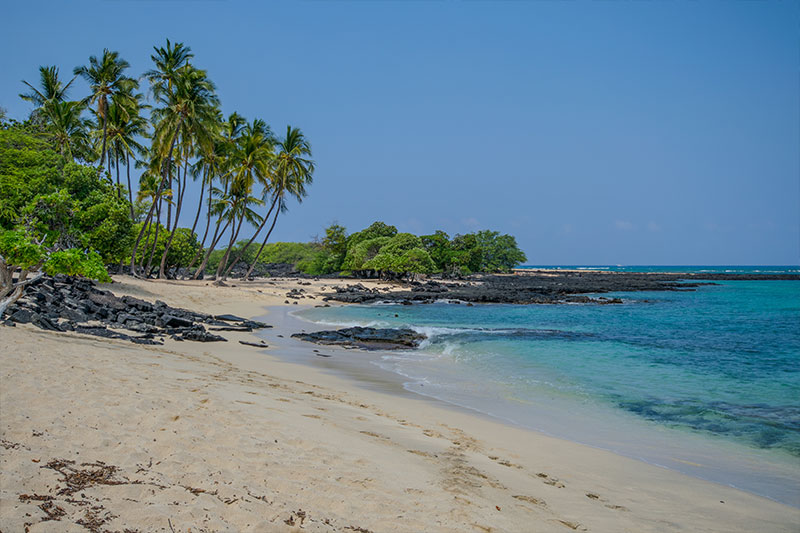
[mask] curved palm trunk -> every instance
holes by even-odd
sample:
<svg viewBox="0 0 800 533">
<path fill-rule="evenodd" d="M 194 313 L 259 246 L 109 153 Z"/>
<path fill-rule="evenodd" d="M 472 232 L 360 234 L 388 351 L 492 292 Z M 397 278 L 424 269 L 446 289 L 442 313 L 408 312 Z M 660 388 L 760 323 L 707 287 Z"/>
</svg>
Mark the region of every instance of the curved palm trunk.
<svg viewBox="0 0 800 533">
<path fill-rule="evenodd" d="M 193 225 L 191 229 L 191 233 L 194 234 L 196 228 L 199 220 L 200 214 L 202 210 L 205 190 L 205 184 L 207 177 L 207 173 L 204 173 L 203 177 L 201 181 L 201 193 L 197 211 L 196 214 Z"/>
<path fill-rule="evenodd" d="M 133 222 L 135 215 L 132 198 L 132 192 L 130 174 L 130 159 L 129 154 L 126 154 L 126 159 L 127 181 L 128 187 L 129 203 L 131 219 Z"/>
<path fill-rule="evenodd" d="M 180 183 L 180 176 L 178 182 L 179 190 L 178 197 L 178 201 L 176 206 L 175 221 L 172 231 L 165 246 L 165 249 L 162 255 L 159 270 L 158 278 L 165 278 L 166 274 L 165 269 L 167 256 L 177 230 L 179 217 L 182 209 L 184 195 L 186 188 L 186 178 L 188 161 L 188 157 L 187 157 L 184 164 L 183 183 Z"/>
<path fill-rule="evenodd" d="M 194 275 L 192 279 L 197 279 L 204 270 L 209 258 L 211 254 L 214 250 L 218 242 L 230 224 L 231 220 L 229 218 L 222 230 L 216 238 L 212 240 L 212 243 L 205 255 L 203 260 Z"/>
<path fill-rule="evenodd" d="M 232 269 L 244 256 L 246 252 L 263 229 L 270 217 L 278 199 L 277 194 L 272 203 L 270 208 L 257 229 L 257 230 L 243 248 L 235 259 L 227 268 L 222 275 L 222 280 L 226 279 Z M 243 279 L 247 279 L 246 275 Z"/>
<path fill-rule="evenodd" d="M 209 189 L 209 194 L 207 212 L 207 221 L 205 227 L 203 238 L 198 249 L 198 250 L 187 268 L 187 269 L 191 269 L 202 254 L 207 238 L 211 223 L 211 213 L 212 191 L 210 186 Z M 215 233 L 216 238 L 216 233 L 219 229 L 220 219 L 217 223 Z"/>
<path fill-rule="evenodd" d="M 152 262 L 156 248 L 157 248 L 158 236 L 161 224 L 160 223 L 161 206 L 160 203 L 157 209 L 156 225 L 154 234 L 153 245 L 150 251 L 149 257 L 146 266 L 144 270 L 145 277 L 149 277 L 151 270 Z"/>
<path fill-rule="evenodd" d="M 227 262 L 229 258 L 231 250 L 237 239 L 245 218 L 243 214 L 239 221 L 238 226 L 236 226 L 236 230 L 232 232 L 231 238 L 228 246 L 224 254 L 222 259 L 218 265 L 217 270 L 215 274 L 215 278 L 219 279 L 222 271 L 227 266 Z"/>
<path fill-rule="evenodd" d="M 280 210 L 279 208 L 275 213 L 271 226 L 263 241 L 261 246 L 247 272 L 243 279 L 249 279 L 267 242 L 275 226 Z"/>
<path fill-rule="evenodd" d="M 131 274 L 136 276 L 134 259 L 145 228 L 152 217 L 155 207 L 155 199 L 149 210 L 142 228 L 134 244 L 132 252 L 131 269 Z M 170 145 L 170 149 L 167 161 L 171 160 L 177 135 L 183 123 L 183 117 L 179 123 Z M 155 198 L 159 198 L 163 191 L 163 189 L 167 175 L 167 167 L 162 172 L 162 179 L 156 192 Z"/>
</svg>

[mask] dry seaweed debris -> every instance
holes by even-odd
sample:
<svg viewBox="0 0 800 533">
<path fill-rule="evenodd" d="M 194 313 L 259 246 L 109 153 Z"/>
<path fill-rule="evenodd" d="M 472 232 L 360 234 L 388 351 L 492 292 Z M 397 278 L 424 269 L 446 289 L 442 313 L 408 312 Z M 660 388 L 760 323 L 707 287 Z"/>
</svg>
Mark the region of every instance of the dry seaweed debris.
<svg viewBox="0 0 800 533">
<path fill-rule="evenodd" d="M 118 469 L 116 466 L 106 464 L 101 461 L 90 463 L 81 463 L 81 468 L 74 467 L 75 461 L 60 459 L 55 459 L 40 468 L 52 469 L 62 475 L 61 481 L 67 485 L 56 494 L 63 495 L 71 495 L 78 491 L 97 485 L 141 484 L 141 481 L 131 481 L 127 479 L 121 480 L 114 479 L 114 476 Z"/>
</svg>

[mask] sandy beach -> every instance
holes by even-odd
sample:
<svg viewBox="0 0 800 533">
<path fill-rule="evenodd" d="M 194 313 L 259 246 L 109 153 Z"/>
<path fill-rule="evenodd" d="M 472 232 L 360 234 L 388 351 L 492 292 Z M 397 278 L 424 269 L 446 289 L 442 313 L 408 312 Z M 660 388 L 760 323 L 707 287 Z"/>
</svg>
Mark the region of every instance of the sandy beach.
<svg viewBox="0 0 800 533">
<path fill-rule="evenodd" d="M 167 339 L 164 346 L 146 346 L 70 333 L 46 332 L 27 325 L 0 328 L 0 532 L 121 531 L 162 532 L 263 531 L 449 531 L 746 532 L 799 531 L 800 509 L 600 450 L 506 425 L 388 386 L 365 387 L 310 366 L 285 362 L 274 353 L 238 343 L 258 339 L 251 333 L 226 332 L 227 343 L 179 342 Z M 216 287 L 207 282 L 138 281 L 119 277 L 107 288 L 112 292 L 208 313 L 231 313 L 250 318 L 264 316 L 266 306 L 285 305 L 288 290 L 302 288 L 307 296 L 299 304 L 321 305 L 320 293 L 333 282 L 275 279 Z M 365 286 L 393 290 L 391 284 L 361 281 Z"/>
</svg>

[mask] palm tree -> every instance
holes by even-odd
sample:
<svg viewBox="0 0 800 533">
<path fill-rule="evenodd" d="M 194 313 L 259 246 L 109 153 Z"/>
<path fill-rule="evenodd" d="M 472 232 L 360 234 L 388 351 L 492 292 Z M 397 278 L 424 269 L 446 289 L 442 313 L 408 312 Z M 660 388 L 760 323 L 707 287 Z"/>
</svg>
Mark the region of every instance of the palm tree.
<svg viewBox="0 0 800 533">
<path fill-rule="evenodd" d="M 182 69 L 189 64 L 189 62 L 194 56 L 190 47 L 186 47 L 183 43 L 177 43 L 173 46 L 167 38 L 166 47 L 153 47 L 155 54 L 151 55 L 151 59 L 156 67 L 144 73 L 144 77 L 149 81 L 154 98 L 160 99 L 173 93 L 173 87 Z"/>
<path fill-rule="evenodd" d="M 262 222 L 262 217 L 249 206 L 254 205 L 263 205 L 263 201 L 256 197 L 252 196 L 247 188 L 234 187 L 235 191 L 227 214 L 231 221 L 231 235 L 229 244 L 218 265 L 215 276 L 221 282 L 220 275 L 227 264 L 231 250 L 243 226 L 244 222 L 254 225 L 258 224 Z"/>
<path fill-rule="evenodd" d="M 202 255 L 210 226 L 212 214 L 217 217 L 214 233 L 211 240 L 211 246 L 206 252 L 200 266 L 193 275 L 191 279 L 197 279 L 202 273 L 211 253 L 228 227 L 227 222 L 220 234 L 220 229 L 223 219 L 222 215 L 227 208 L 223 207 L 228 200 L 228 191 L 230 183 L 230 175 L 228 171 L 236 143 L 246 124 L 245 118 L 234 111 L 222 125 L 222 131 L 212 146 L 213 154 L 207 148 L 200 150 L 207 159 L 209 186 L 209 203 L 207 217 L 207 223 L 201 245 L 189 266 L 190 269 Z M 213 187 L 213 181 L 216 176 L 221 181 L 222 189 Z M 217 197 L 216 203 L 212 200 Z"/>
<path fill-rule="evenodd" d="M 285 137 L 277 143 L 278 153 L 275 159 L 273 171 L 273 203 L 277 202 L 277 206 L 271 226 L 244 278 L 249 278 L 275 226 L 279 213 L 286 211 L 285 195 L 289 194 L 300 202 L 307 195 L 306 186 L 312 183 L 315 166 L 314 162 L 306 156 L 312 156 L 310 143 L 306 139 L 300 129 L 287 126 L 287 132 Z"/>
<path fill-rule="evenodd" d="M 118 52 L 105 49 L 100 60 L 95 56 L 90 56 L 88 66 L 79 66 L 74 69 L 74 74 L 85 79 L 90 84 L 91 94 L 85 101 L 96 105 L 95 111 L 99 125 L 102 124 L 102 146 L 100 156 L 100 166 L 104 166 L 106 154 L 108 115 L 109 106 L 111 101 L 116 101 L 120 104 L 123 112 L 127 112 L 132 92 L 138 87 L 138 82 L 123 73 L 129 66 L 128 62 L 120 58 Z"/>
<path fill-rule="evenodd" d="M 36 114 L 39 109 L 52 102 L 64 102 L 66 99 L 67 92 L 76 77 L 65 84 L 59 79 L 59 69 L 55 66 L 39 66 L 40 78 L 40 83 L 41 87 L 38 89 L 26 81 L 21 81 L 31 90 L 27 93 L 19 94 L 20 98 L 33 103 L 35 107 L 34 114 Z"/>
<path fill-rule="evenodd" d="M 185 109 L 185 117 L 178 128 L 182 141 L 180 153 L 184 167 L 183 184 L 178 182 L 179 192 L 176 205 L 175 222 L 161 259 L 159 277 L 165 277 L 165 270 L 168 253 L 178 227 L 178 222 L 183 204 L 183 194 L 185 193 L 186 173 L 188 162 L 195 150 L 212 150 L 218 129 L 220 115 L 217 98 L 213 93 L 214 86 L 207 78 L 204 71 L 200 71 L 190 66 L 186 66 L 181 72 L 175 85 L 176 95 L 181 91 L 188 77 L 190 93 L 194 91 L 201 91 L 196 95 L 198 99 L 194 103 L 194 96 L 188 99 Z M 202 94 L 207 89 L 206 99 L 204 100 Z"/>
<path fill-rule="evenodd" d="M 263 120 L 255 119 L 252 124 L 248 125 L 238 142 L 231 163 L 234 182 L 239 183 L 251 190 L 254 184 L 259 183 L 262 187 L 262 197 L 264 201 L 269 195 L 272 185 L 271 167 L 275 156 L 274 152 L 275 140 L 270 129 Z M 275 205 L 274 200 L 270 209 L 265 216 L 261 218 L 261 222 L 256 231 L 239 253 L 235 260 L 229 264 L 222 275 L 222 279 L 225 279 L 232 268 L 245 254 L 247 250 L 264 227 Z M 225 255 L 227 257 L 230 251 L 230 246 Z"/>
<path fill-rule="evenodd" d="M 60 154 L 73 160 L 77 157 L 81 159 L 87 159 L 91 151 L 89 133 L 90 121 L 81 117 L 82 111 L 86 108 L 82 102 L 73 102 L 50 100 L 38 111 L 47 121 L 47 132 Z"/>
<path fill-rule="evenodd" d="M 153 111 L 155 128 L 153 144 L 157 154 L 162 157 L 162 177 L 157 193 L 158 197 L 166 185 L 171 182 L 171 170 L 174 147 L 179 135 L 183 132 L 187 132 L 196 144 L 209 145 L 213 140 L 213 131 L 211 126 L 217 116 L 218 101 L 213 83 L 208 79 L 206 72 L 186 65 L 176 79 L 172 94 L 165 94 L 159 99 L 164 106 Z M 144 232 L 140 232 L 134 244 L 135 251 Z M 152 218 L 155 203 L 151 206 L 146 219 Z M 132 264 L 132 269 L 136 266 Z"/>
<path fill-rule="evenodd" d="M 141 111 L 148 106 L 141 102 L 142 94 L 135 94 L 131 99 L 131 103 L 136 103 L 125 110 L 121 109 L 122 104 L 114 101 L 109 109 L 108 145 L 110 154 L 113 154 L 114 164 L 117 171 L 116 181 L 118 190 L 120 190 L 120 158 L 125 162 L 127 174 L 127 185 L 130 207 L 131 220 L 134 218 L 133 201 L 130 172 L 130 159 L 132 155 L 136 158 L 136 154 L 144 154 L 147 150 L 137 139 L 148 136 L 148 125 L 146 119 L 141 115 Z"/>
</svg>

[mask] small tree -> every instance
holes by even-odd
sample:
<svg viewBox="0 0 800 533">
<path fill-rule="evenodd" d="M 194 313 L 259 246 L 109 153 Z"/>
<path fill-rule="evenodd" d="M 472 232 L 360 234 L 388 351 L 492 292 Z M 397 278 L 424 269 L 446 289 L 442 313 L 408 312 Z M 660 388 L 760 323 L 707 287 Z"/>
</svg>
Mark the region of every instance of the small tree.
<svg viewBox="0 0 800 533">
<path fill-rule="evenodd" d="M 0 316 L 4 313 L 9 306 L 13 304 L 22 296 L 25 286 L 37 280 L 45 274 L 59 274 L 78 275 L 102 281 L 111 281 L 99 255 L 94 252 L 86 252 L 74 248 L 63 250 L 48 248 L 43 244 L 44 237 L 37 242 L 27 230 L 7 230 L 0 232 Z"/>
</svg>

